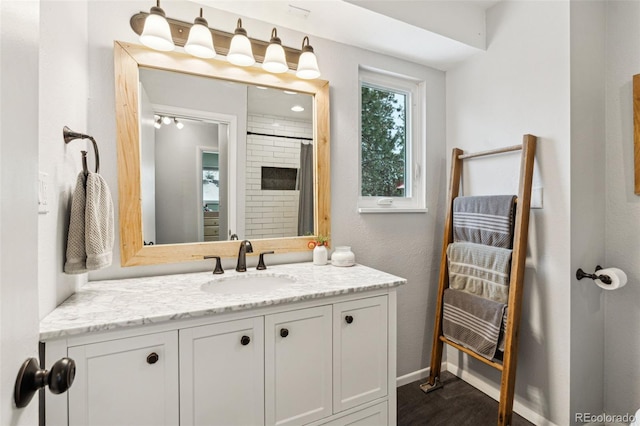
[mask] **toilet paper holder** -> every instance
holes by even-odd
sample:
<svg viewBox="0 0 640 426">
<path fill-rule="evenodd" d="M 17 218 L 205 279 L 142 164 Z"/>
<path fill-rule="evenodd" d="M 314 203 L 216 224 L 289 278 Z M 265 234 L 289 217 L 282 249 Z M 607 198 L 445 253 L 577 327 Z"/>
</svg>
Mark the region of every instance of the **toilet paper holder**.
<svg viewBox="0 0 640 426">
<path fill-rule="evenodd" d="M 576 272 L 576 277 L 579 281 L 584 278 L 590 278 L 594 280 L 598 279 L 604 284 L 611 285 L 612 281 L 611 277 L 607 275 L 598 275 L 597 272 L 603 269 L 600 265 L 597 265 L 595 269 L 595 273 L 591 274 L 585 273 L 580 267 Z"/>
</svg>

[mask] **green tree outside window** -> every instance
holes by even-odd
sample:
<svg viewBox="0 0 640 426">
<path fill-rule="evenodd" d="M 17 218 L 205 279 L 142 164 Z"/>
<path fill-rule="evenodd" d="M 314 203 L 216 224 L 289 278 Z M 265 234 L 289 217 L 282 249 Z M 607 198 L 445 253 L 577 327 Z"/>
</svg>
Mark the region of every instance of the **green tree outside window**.
<svg viewBox="0 0 640 426">
<path fill-rule="evenodd" d="M 406 161 L 406 131 L 407 95 L 377 88 L 367 86 L 363 84 L 361 88 L 361 180 L 361 196 L 405 197 Z"/>
</svg>

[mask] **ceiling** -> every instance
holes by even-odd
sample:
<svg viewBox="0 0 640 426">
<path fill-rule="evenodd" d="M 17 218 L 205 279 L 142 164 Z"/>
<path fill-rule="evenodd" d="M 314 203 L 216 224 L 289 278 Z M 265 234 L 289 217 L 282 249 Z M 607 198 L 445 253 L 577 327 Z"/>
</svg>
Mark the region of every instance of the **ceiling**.
<svg viewBox="0 0 640 426">
<path fill-rule="evenodd" d="M 300 0 L 198 0 L 197 3 L 315 36 L 385 54 L 443 70 L 449 69 L 465 59 L 486 49 L 485 18 L 486 10 L 501 0 Z"/>
</svg>

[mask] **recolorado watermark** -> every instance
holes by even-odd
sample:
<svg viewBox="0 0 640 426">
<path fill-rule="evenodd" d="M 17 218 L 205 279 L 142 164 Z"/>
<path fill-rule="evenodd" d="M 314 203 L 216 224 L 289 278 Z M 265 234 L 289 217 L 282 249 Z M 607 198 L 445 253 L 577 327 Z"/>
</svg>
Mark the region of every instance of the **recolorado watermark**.
<svg viewBox="0 0 640 426">
<path fill-rule="evenodd" d="M 635 418 L 634 414 L 606 414 L 602 413 L 598 414 L 586 413 L 575 413 L 575 421 L 577 422 L 606 424 L 611 423 L 627 423 L 635 422 Z"/>
</svg>

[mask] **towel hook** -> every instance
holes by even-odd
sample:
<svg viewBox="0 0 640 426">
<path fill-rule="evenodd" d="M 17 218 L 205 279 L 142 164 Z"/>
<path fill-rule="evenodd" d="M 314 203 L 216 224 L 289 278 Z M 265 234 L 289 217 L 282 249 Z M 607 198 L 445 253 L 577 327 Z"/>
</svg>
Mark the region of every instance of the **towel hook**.
<svg viewBox="0 0 640 426">
<path fill-rule="evenodd" d="M 95 173 L 99 173 L 99 152 L 98 148 L 97 143 L 93 137 L 89 135 L 72 131 L 68 126 L 63 126 L 63 137 L 65 144 L 67 144 L 72 141 L 76 139 L 88 139 L 92 142 L 94 150 L 95 158 Z M 84 174 L 87 175 L 88 173 L 88 169 L 86 157 L 87 151 L 82 151 L 82 159 Z"/>
</svg>

